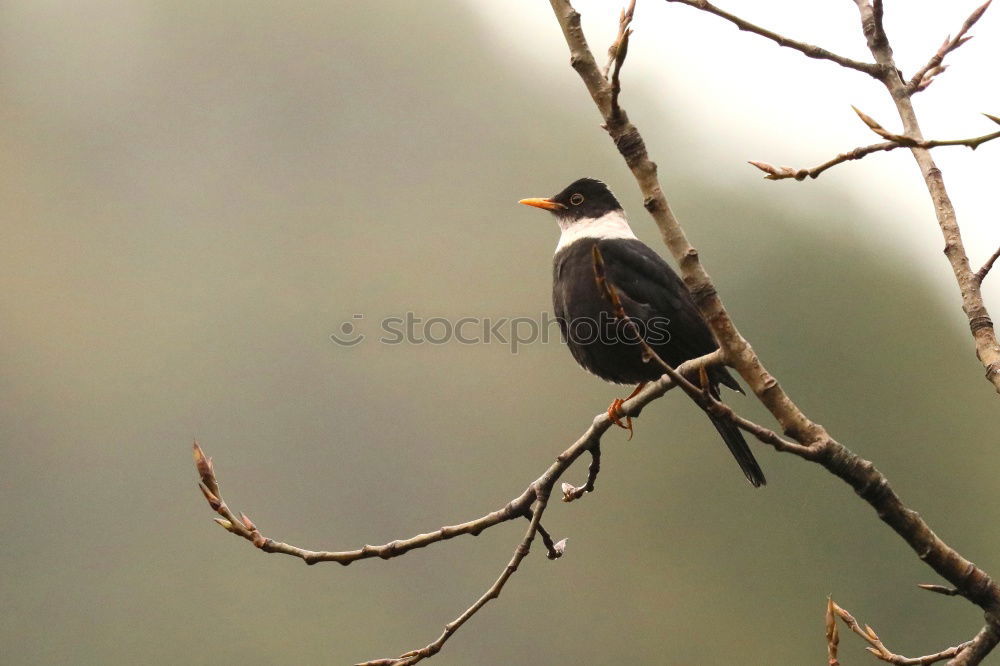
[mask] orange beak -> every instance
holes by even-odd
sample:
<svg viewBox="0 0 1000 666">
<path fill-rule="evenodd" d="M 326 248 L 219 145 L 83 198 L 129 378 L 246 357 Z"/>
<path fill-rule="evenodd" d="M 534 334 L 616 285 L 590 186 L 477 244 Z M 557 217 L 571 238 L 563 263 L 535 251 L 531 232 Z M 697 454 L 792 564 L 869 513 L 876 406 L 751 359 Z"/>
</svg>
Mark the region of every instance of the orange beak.
<svg viewBox="0 0 1000 666">
<path fill-rule="evenodd" d="M 519 201 L 518 203 L 548 210 L 558 210 L 565 209 L 566 206 L 547 198 L 527 198 Z"/>
</svg>

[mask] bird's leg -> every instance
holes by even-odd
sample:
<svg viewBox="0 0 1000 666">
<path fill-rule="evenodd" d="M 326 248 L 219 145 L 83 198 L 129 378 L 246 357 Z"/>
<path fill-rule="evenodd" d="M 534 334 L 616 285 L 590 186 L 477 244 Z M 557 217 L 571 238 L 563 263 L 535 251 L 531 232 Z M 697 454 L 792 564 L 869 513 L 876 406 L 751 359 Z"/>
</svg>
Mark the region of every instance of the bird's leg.
<svg viewBox="0 0 1000 666">
<path fill-rule="evenodd" d="M 625 398 L 617 398 L 612 402 L 607 411 L 608 417 L 615 425 L 628 431 L 628 440 L 631 440 L 633 433 L 632 419 L 631 416 L 623 415 L 620 410 L 623 404 L 637 395 L 643 389 L 647 382 L 642 382 L 636 386 L 634 390 Z M 621 418 L 624 416 L 624 424 Z"/>
<path fill-rule="evenodd" d="M 709 379 L 706 368 L 703 366 L 699 368 L 699 380 L 702 391 L 706 394 L 710 394 L 710 384 Z"/>
</svg>

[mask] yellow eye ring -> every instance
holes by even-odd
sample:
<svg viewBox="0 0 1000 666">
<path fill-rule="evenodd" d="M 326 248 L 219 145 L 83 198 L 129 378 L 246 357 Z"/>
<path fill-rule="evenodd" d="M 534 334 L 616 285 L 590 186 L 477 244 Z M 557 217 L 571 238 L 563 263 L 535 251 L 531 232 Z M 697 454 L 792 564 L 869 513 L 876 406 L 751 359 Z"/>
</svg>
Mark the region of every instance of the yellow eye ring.
<svg viewBox="0 0 1000 666">
<path fill-rule="evenodd" d="M 584 196 L 579 193 L 574 193 L 570 198 L 570 203 L 573 205 L 580 205 L 584 200 Z"/>
</svg>

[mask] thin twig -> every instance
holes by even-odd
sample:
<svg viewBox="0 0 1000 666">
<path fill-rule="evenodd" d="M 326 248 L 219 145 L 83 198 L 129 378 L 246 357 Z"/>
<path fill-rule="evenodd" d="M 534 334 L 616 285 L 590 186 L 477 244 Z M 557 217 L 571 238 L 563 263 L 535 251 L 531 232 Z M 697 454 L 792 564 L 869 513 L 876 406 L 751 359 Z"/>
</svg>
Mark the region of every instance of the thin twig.
<svg viewBox="0 0 1000 666">
<path fill-rule="evenodd" d="M 608 78 L 612 66 L 618 58 L 619 52 L 619 47 L 629 31 L 628 29 L 634 15 L 636 0 L 631 0 L 629 6 L 621 11 L 619 22 L 619 29 L 615 40 L 608 49 L 608 61 L 602 71 L 603 77 Z"/>
<path fill-rule="evenodd" d="M 921 589 L 946 596 L 958 596 L 962 593 L 957 589 L 953 587 L 943 586 L 935 584 L 918 584 L 917 586 Z"/>
<path fill-rule="evenodd" d="M 947 68 L 942 63 L 947 55 L 969 40 L 971 36 L 966 37 L 966 33 L 980 19 L 991 4 L 992 0 L 988 1 L 974 10 L 964 23 L 954 38 L 947 37 L 937 51 L 926 64 L 916 72 L 906 85 L 911 94 L 925 90 L 933 81 L 935 77 Z"/>
<path fill-rule="evenodd" d="M 493 584 L 477 601 L 454 620 L 445 626 L 444 631 L 436 640 L 422 648 L 408 652 L 397 658 L 375 660 L 361 663 L 355 666 L 409 666 L 437 654 L 449 638 L 469 619 L 491 600 L 498 598 L 505 584 L 516 571 L 522 561 L 530 551 L 530 546 L 540 526 L 540 520 L 546 506 L 548 494 L 545 488 L 539 486 L 536 490 L 537 496 L 531 521 L 526 532 L 507 565 Z"/>
<path fill-rule="evenodd" d="M 994 264 L 1000 256 L 1000 248 L 998 248 L 975 274 L 975 278 L 977 282 L 982 283 L 992 268 Z"/>
<path fill-rule="evenodd" d="M 592 460 L 585 491 L 592 491 L 600 466 L 600 437 L 613 425 L 605 411 L 594 418 L 590 426 L 576 442 L 557 457 L 555 462 L 519 496 L 500 509 L 474 520 L 378 546 L 367 545 L 359 549 L 347 551 L 312 551 L 264 537 L 254 523 L 243 512 L 237 516 L 224 500 L 212 459 L 206 456 L 197 441 L 193 445 L 194 462 L 201 481 L 199 487 L 213 510 L 221 516 L 216 520 L 224 529 L 251 542 L 262 551 L 298 557 L 308 564 L 333 561 L 345 565 L 358 560 L 376 557 L 388 559 L 402 555 L 409 551 L 464 534 L 476 535 L 495 525 L 524 516 L 531 516 L 530 526 L 507 566 L 493 585 L 474 604 L 448 625 L 438 639 L 421 649 L 393 658 L 365 662 L 366 666 L 408 666 L 437 653 L 452 634 L 490 600 L 496 598 L 527 552 L 535 533 L 540 534 L 551 559 L 557 559 L 565 551 L 566 539 L 556 542 L 539 525 L 553 487 L 565 471 L 585 452 L 591 452 Z M 671 376 L 665 375 L 658 380 L 649 383 L 643 391 L 622 405 L 621 413 L 636 417 L 644 406 L 676 387 Z M 715 352 L 690 360 L 677 368 L 683 373 L 697 373 L 700 367 L 720 362 L 720 353 Z"/>
<path fill-rule="evenodd" d="M 593 492 L 598 474 L 600 470 L 601 456 L 601 449 L 599 443 L 590 449 L 592 458 L 588 473 L 588 479 L 584 485 L 577 487 L 567 483 L 562 483 L 563 502 L 570 502 L 578 499 L 588 492 Z"/>
<path fill-rule="evenodd" d="M 947 146 L 965 146 L 974 150 L 984 143 L 1000 137 L 1000 131 L 976 137 L 950 140 L 928 140 L 920 141 L 901 135 L 896 135 L 894 140 L 855 148 L 839 155 L 811 169 L 795 169 L 785 166 L 777 167 L 767 163 L 758 161 L 749 161 L 750 164 L 765 172 L 765 179 L 772 180 L 794 179 L 800 181 L 809 178 L 815 179 L 825 171 L 844 162 L 861 159 L 873 153 L 890 151 L 904 147 L 908 148 L 917 147 L 928 149 Z"/>
<path fill-rule="evenodd" d="M 858 61 L 837 54 L 817 46 L 785 37 L 777 33 L 754 24 L 713 5 L 705 0 L 665 0 L 669 2 L 675 2 L 693 7 L 716 15 L 728 21 L 741 30 L 750 32 L 766 38 L 776 43 L 780 46 L 793 49 L 811 58 L 829 60 L 842 66 L 862 72 L 877 79 L 881 76 L 880 69 L 877 64 Z"/>
<path fill-rule="evenodd" d="M 538 533 L 542 540 L 547 550 L 547 555 L 548 559 L 553 560 L 560 558 L 564 554 L 566 545 L 568 539 L 565 538 L 555 543 L 546 529 L 539 523 L 538 528 Z"/>
<path fill-rule="evenodd" d="M 983 301 L 979 283 L 973 277 L 954 210 L 940 172 L 926 148 L 914 145 L 911 149 L 932 198 L 937 219 L 945 240 L 945 250 L 962 297 L 962 302 L 976 346 L 977 357 L 986 370 L 986 378 L 1000 394 L 1000 345 L 991 319 Z M 807 44 L 795 43 L 773 32 L 752 24 L 721 10 L 705 0 L 666 0 L 681 3 L 716 15 L 744 29 L 814 57 L 828 59 L 845 67 L 862 71 L 883 82 L 892 96 L 904 126 L 904 135 L 914 141 L 924 141 L 912 104 L 913 84 L 904 82 L 894 61 L 892 51 L 881 25 L 882 4 L 878 3 L 878 13 L 869 0 L 855 0 L 866 40 L 876 64 L 861 63 L 840 57 Z M 661 195 L 650 196 L 659 189 L 653 168 L 641 169 L 640 141 L 630 141 L 628 145 L 637 147 L 634 155 L 619 148 L 649 199 L 646 207 L 658 222 L 670 225 L 661 229 L 665 240 L 678 260 L 690 247 Z M 587 47 L 578 25 L 566 20 L 572 16 L 567 14 L 559 19 L 571 49 L 573 66 L 587 85 L 599 108 L 605 104 L 605 98 L 598 95 L 598 84 L 580 46 Z M 785 416 L 796 416 L 795 430 L 816 427 L 807 419 L 798 417 L 798 409 L 779 409 Z M 970 28 L 989 6 L 988 2 L 976 9 L 966 22 Z M 950 39 L 943 45 L 941 58 L 968 38 L 962 32 L 953 47 L 949 48 Z M 558 16 L 570 3 L 550 0 Z M 774 167 L 775 174 L 787 179 L 785 172 L 799 173 L 787 167 Z M 933 57 L 923 78 L 939 70 Z M 790 403 L 782 393 L 777 393 L 786 408 Z M 619 123 L 619 131 L 610 133 L 620 135 L 626 123 Z M 691 277 L 701 284 L 706 281 L 692 273 Z M 704 309 L 710 304 L 699 303 Z M 717 299 L 711 299 L 713 307 Z"/>
<path fill-rule="evenodd" d="M 358 560 L 374 558 L 389 559 L 402 555 L 412 550 L 467 534 L 477 536 L 485 529 L 530 514 L 538 488 L 550 490 L 567 469 L 584 453 L 591 452 L 592 459 L 585 491 L 592 491 L 600 466 L 600 438 L 613 425 L 606 412 L 596 415 L 588 429 L 518 496 L 499 509 L 475 519 L 404 539 L 395 540 L 379 546 L 366 545 L 358 549 L 343 551 L 313 551 L 264 537 L 244 513 L 237 517 L 224 500 L 212 459 L 206 456 L 197 441 L 193 445 L 194 462 L 201 481 L 199 486 L 210 506 L 221 518 L 215 520 L 226 530 L 251 542 L 264 552 L 283 554 L 299 558 L 308 564 L 323 562 L 335 562 L 346 565 Z M 635 417 L 646 405 L 676 387 L 675 381 L 667 374 L 649 383 L 643 391 L 622 405 L 621 410 L 623 414 Z M 718 351 L 687 361 L 676 369 L 682 373 L 697 372 L 700 367 L 718 363 L 720 359 Z"/>
<path fill-rule="evenodd" d="M 925 666 L 955 657 L 971 646 L 975 639 L 968 641 L 933 654 L 911 658 L 896 654 L 886 648 L 875 631 L 868 625 L 862 627 L 850 613 L 835 603 L 832 599 L 828 599 L 826 622 L 827 627 L 828 649 L 830 656 L 829 665 L 834 666 L 839 663 L 836 658 L 838 637 L 833 616 L 837 617 L 856 634 L 866 641 L 870 645 L 866 649 L 878 659 L 896 666 Z M 831 623 L 833 627 L 831 632 Z"/>
</svg>

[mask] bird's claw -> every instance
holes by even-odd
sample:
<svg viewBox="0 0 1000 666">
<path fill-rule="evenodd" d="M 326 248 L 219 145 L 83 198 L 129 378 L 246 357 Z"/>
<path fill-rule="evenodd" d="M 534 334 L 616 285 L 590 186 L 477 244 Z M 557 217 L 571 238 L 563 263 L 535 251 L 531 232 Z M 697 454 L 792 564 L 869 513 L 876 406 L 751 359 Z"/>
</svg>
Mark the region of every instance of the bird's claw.
<svg viewBox="0 0 1000 666">
<path fill-rule="evenodd" d="M 628 431 L 627 441 L 630 441 L 633 434 L 632 416 L 625 415 L 621 412 L 621 408 L 625 400 L 617 397 L 611 404 L 607 410 L 607 414 L 612 423 L 617 426 Z"/>
</svg>

